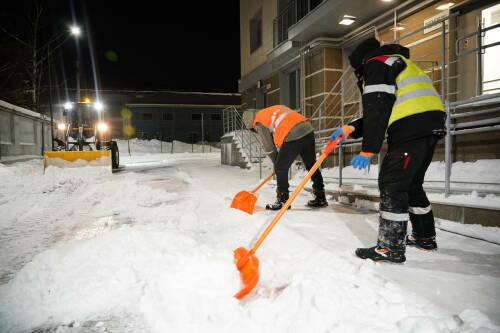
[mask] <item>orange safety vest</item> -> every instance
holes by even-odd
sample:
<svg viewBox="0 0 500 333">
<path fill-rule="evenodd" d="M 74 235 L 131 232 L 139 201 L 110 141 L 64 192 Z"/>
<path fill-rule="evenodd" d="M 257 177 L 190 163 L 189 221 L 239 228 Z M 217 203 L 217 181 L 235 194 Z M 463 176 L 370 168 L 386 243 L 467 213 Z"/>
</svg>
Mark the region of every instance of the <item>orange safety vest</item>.
<svg viewBox="0 0 500 333">
<path fill-rule="evenodd" d="M 283 105 L 273 105 L 275 106 L 268 107 L 257 112 L 253 124 L 254 129 L 257 123 L 260 123 L 268 128 L 273 134 L 275 144 L 281 147 L 285 138 L 291 129 L 298 123 L 309 120 L 297 112 Z"/>
</svg>

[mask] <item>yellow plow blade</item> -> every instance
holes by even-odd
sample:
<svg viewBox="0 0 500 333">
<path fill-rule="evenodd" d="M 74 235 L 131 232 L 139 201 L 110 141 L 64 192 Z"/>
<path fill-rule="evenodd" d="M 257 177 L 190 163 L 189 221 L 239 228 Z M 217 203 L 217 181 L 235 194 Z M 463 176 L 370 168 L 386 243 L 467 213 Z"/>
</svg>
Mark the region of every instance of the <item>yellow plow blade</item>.
<svg viewBox="0 0 500 333">
<path fill-rule="evenodd" d="M 112 163 L 111 158 L 111 151 L 107 150 L 100 150 L 96 151 L 50 151 L 44 152 L 44 170 L 49 166 L 53 166 L 65 168 L 68 167 L 99 166 L 105 166 L 111 168 Z"/>
</svg>

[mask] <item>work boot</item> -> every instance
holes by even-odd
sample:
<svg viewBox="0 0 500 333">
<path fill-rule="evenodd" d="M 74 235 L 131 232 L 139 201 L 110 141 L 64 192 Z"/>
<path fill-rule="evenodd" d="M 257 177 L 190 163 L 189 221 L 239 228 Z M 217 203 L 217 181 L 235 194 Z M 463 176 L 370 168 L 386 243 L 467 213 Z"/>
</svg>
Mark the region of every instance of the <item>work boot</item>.
<svg viewBox="0 0 500 333">
<path fill-rule="evenodd" d="M 267 210 L 280 210 L 289 198 L 289 193 L 287 192 L 277 192 L 277 198 L 276 202 L 271 204 L 267 204 L 266 207 Z M 289 209 L 292 207 L 291 206 L 287 208 Z"/>
<path fill-rule="evenodd" d="M 308 201 L 307 206 L 314 208 L 324 207 L 328 205 L 328 203 L 326 199 L 325 192 L 324 190 L 316 190 L 314 191 L 315 199 L 311 200 Z"/>
<path fill-rule="evenodd" d="M 430 237 L 426 238 L 416 237 L 413 235 L 408 235 L 406 238 L 406 245 L 409 246 L 414 246 L 419 249 L 427 251 L 436 251 L 437 249 L 437 244 L 435 240 L 435 237 Z"/>
<path fill-rule="evenodd" d="M 387 249 L 377 246 L 369 248 L 360 248 L 356 249 L 355 253 L 359 258 L 364 259 L 370 259 L 374 261 L 385 261 L 393 263 L 404 263 L 406 260 L 405 251 L 391 251 Z"/>
</svg>

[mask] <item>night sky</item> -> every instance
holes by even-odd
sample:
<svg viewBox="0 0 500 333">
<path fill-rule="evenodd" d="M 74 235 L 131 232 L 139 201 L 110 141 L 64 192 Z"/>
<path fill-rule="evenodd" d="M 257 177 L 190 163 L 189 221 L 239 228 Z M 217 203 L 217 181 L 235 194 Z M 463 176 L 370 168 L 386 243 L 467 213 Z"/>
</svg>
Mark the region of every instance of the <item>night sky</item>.
<svg viewBox="0 0 500 333">
<path fill-rule="evenodd" d="M 78 23 L 83 27 L 84 33 L 80 40 L 82 65 L 82 88 L 93 88 L 93 80 L 88 43 L 89 31 L 94 43 L 101 88 L 110 89 L 135 89 L 199 91 L 216 92 L 237 92 L 237 81 L 240 75 L 239 30 L 239 0 L 211 1 L 119 1 L 109 0 L 103 1 L 93 0 L 85 1 L 85 9 L 82 1 L 73 0 L 73 7 L 70 0 L 51 0 L 45 2 L 48 27 L 52 34 L 64 30 L 72 21 L 72 6 Z M 2 18 L 9 19 L 3 26 L 11 31 L 20 29 L 25 15 L 33 1 L 19 0 L 10 2 L 3 9 Z M 74 41 L 68 40 L 60 49 L 63 61 L 59 60 L 57 66 L 66 73 L 68 85 L 74 87 L 76 50 Z"/>
</svg>

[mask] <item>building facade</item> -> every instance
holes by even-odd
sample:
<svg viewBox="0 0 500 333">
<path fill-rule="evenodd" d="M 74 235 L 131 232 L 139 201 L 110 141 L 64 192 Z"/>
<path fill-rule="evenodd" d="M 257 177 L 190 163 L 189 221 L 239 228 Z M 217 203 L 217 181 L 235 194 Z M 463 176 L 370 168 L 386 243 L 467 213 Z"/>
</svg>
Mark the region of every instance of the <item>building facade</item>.
<svg viewBox="0 0 500 333">
<path fill-rule="evenodd" d="M 222 110 L 230 106 L 239 107 L 241 99 L 240 93 L 216 93 L 169 91 L 115 90 L 100 90 L 98 99 L 105 105 L 102 114 L 103 120 L 109 124 L 113 138 L 120 138 L 161 139 L 167 141 L 176 140 L 191 143 L 202 141 L 209 142 L 218 142 L 223 133 L 222 126 Z M 59 103 L 51 106 L 55 124 L 62 118 L 63 103 Z M 82 96 L 91 100 L 96 100 L 96 92 L 92 90 L 83 90 Z M 50 115 L 49 107 L 45 106 L 45 114 Z"/>
<path fill-rule="evenodd" d="M 198 105 L 166 104 L 162 105 L 152 104 L 127 104 L 126 107 L 132 112 L 131 125 L 135 132 L 134 136 L 141 139 L 160 139 L 164 141 L 170 141 L 175 140 L 190 143 L 196 143 L 201 141 L 208 142 L 218 142 L 223 134 L 222 121 L 222 110 L 228 106 L 208 105 Z"/>
<path fill-rule="evenodd" d="M 376 37 L 382 44 L 397 43 L 410 48 L 410 56 L 432 79 L 443 100 L 454 102 L 485 94 L 500 93 L 500 71 L 494 60 L 500 58 L 500 1 L 465 0 L 461 1 L 402 0 L 240 0 L 241 70 L 239 89 L 242 96 L 242 110 L 257 109 L 276 104 L 284 104 L 296 109 L 312 120 L 318 139 L 326 138 L 332 129 L 361 116 L 360 94 L 347 60 L 348 53 L 362 40 L 369 37 Z M 471 160 L 487 158 L 500 158 L 500 131 L 467 134 L 455 137 L 453 155 L 456 160 Z M 444 159 L 444 153 L 438 149 L 435 159 Z"/>
</svg>

